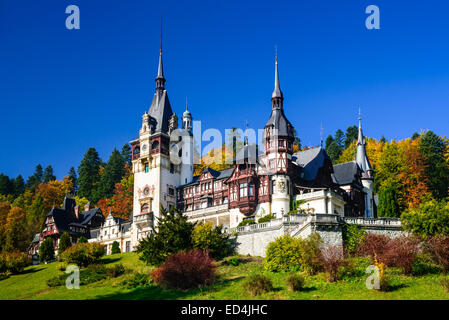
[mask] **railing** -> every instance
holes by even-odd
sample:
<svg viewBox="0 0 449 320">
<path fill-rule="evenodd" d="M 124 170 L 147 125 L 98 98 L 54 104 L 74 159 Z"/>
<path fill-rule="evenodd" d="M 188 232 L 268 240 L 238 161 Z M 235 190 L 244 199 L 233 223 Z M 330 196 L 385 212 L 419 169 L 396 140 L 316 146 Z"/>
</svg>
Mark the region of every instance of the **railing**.
<svg viewBox="0 0 449 320">
<path fill-rule="evenodd" d="M 142 213 L 144 214 L 140 214 L 133 217 L 134 222 L 147 222 L 151 221 L 151 213 Z"/>
<path fill-rule="evenodd" d="M 203 216 L 210 215 L 227 211 L 228 209 L 228 204 L 224 204 L 220 205 L 217 205 L 199 209 L 194 210 L 190 211 L 185 211 L 184 214 L 189 218 L 195 218 Z"/>
<path fill-rule="evenodd" d="M 346 223 L 351 224 L 355 224 L 369 226 L 401 226 L 401 222 L 400 219 L 396 218 L 378 218 L 374 219 L 364 218 L 360 218 L 344 217 L 343 219 Z"/>
</svg>

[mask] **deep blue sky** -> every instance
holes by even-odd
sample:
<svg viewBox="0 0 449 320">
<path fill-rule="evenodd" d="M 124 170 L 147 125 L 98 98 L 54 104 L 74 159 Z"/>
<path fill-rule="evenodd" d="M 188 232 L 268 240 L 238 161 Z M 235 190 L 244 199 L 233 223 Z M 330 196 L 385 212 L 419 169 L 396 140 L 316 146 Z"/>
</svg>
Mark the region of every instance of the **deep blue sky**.
<svg viewBox="0 0 449 320">
<path fill-rule="evenodd" d="M 72 165 L 77 167 L 85 151 L 93 145 L 105 162 L 114 147 L 121 148 L 123 144 L 137 136 L 143 112 L 148 109 L 154 91 L 159 45 L 160 16 L 164 15 L 164 64 L 167 88 L 173 109 L 179 116 L 184 111 L 186 95 L 195 120 L 203 120 L 203 127 L 223 129 L 235 126 L 243 128 L 246 120 L 252 128 L 262 128 L 270 115 L 274 73 L 274 44 L 278 45 L 280 80 L 285 99 L 285 112 L 305 145 L 318 145 L 320 140 L 320 122 L 324 123 L 324 136 L 357 123 L 358 106 L 362 108 L 366 136 L 402 139 L 421 129 L 431 129 L 441 135 L 448 135 L 449 69 L 449 24 L 447 20 L 449 5 L 446 1 L 380 1 L 273 1 L 258 0 L 194 1 L 107 1 L 103 0 L 39 1 L 0 0 L 0 171 L 11 176 L 32 174 L 37 163 L 52 165 L 58 178 L 62 178 Z M 71 4 L 79 5 L 81 13 L 81 30 L 65 29 L 65 7 Z M 381 13 L 381 30 L 365 29 L 365 7 L 370 4 L 378 5 Z"/>
</svg>

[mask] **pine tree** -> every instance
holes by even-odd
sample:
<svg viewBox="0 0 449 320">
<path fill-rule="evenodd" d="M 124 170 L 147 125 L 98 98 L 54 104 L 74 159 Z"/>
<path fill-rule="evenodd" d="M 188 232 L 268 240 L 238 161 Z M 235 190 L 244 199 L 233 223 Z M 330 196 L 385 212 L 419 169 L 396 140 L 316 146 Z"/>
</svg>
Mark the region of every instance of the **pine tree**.
<svg viewBox="0 0 449 320">
<path fill-rule="evenodd" d="M 192 234 L 195 224 L 187 221 L 187 217 L 172 207 L 168 213 L 162 206 L 161 208 L 157 228 L 153 226 L 152 231 L 147 238 L 142 239 L 137 247 L 137 251 L 140 255 L 140 259 L 151 265 L 159 265 L 164 262 L 168 256 L 179 251 L 190 249 L 193 247 L 192 240 Z"/>
<path fill-rule="evenodd" d="M 40 262 L 50 262 L 54 260 L 55 258 L 54 253 L 53 240 L 50 238 L 46 238 L 41 244 L 39 250 L 39 258 Z"/>
<path fill-rule="evenodd" d="M 94 196 L 95 188 L 98 184 L 100 179 L 100 173 L 99 175 L 101 161 L 99 157 L 98 152 L 92 147 L 87 150 L 81 163 L 78 169 L 78 194 L 80 197 L 84 197 L 92 201 Z"/>
<path fill-rule="evenodd" d="M 377 212 L 379 217 L 400 217 L 401 213 L 398 202 L 398 190 L 392 185 L 385 187 L 381 188 L 379 195 L 379 204 Z"/>
<path fill-rule="evenodd" d="M 100 180 L 100 184 L 98 190 L 101 193 L 98 195 L 98 199 L 104 198 L 108 198 L 112 196 L 114 190 L 115 184 L 120 182 L 125 172 L 124 168 L 125 162 L 121 154 L 114 147 L 114 149 L 109 159 L 107 164 L 106 164 L 104 172 Z"/>
<path fill-rule="evenodd" d="M 121 253 L 120 247 L 118 242 L 116 241 L 115 241 L 112 243 L 111 254 L 117 254 Z"/>
<path fill-rule="evenodd" d="M 14 182 L 14 191 L 15 197 L 16 197 L 24 193 L 25 191 L 25 182 L 22 176 L 22 175 L 19 174 L 16 178 Z"/>
<path fill-rule="evenodd" d="M 433 195 L 437 199 L 443 199 L 448 196 L 449 184 L 449 168 L 444 155 L 447 153 L 448 149 L 447 143 L 433 132 L 429 130 L 422 135 L 419 142 L 419 150 L 424 157 L 426 166 L 426 175 L 429 179 L 429 186 Z"/>
<path fill-rule="evenodd" d="M 331 144 L 334 140 L 335 139 L 331 136 L 333 135 L 328 135 L 327 139 L 326 137 L 325 148 L 326 152 L 327 150 Z"/>
<path fill-rule="evenodd" d="M 74 167 L 71 167 L 68 174 L 69 179 L 71 180 L 73 185 L 73 189 L 72 192 L 74 196 L 75 194 L 76 196 L 78 187 L 77 185 L 78 181 L 75 169 Z"/>
<path fill-rule="evenodd" d="M 326 153 L 328 154 L 332 161 L 332 162 L 336 162 L 338 160 L 342 153 L 342 150 L 335 140 L 334 141 L 333 140 L 327 149 L 326 148 Z"/>
<path fill-rule="evenodd" d="M 350 146 L 352 142 L 358 138 L 358 130 L 357 126 L 353 125 L 353 126 L 348 127 L 346 131 L 346 135 L 344 143 L 344 148 L 346 149 Z"/>
<path fill-rule="evenodd" d="M 132 155 L 132 151 L 130 145 L 127 143 L 122 147 L 121 154 L 125 162 L 126 163 L 130 165 L 131 165 Z"/>
<path fill-rule="evenodd" d="M 13 194 L 14 192 L 14 184 L 13 184 L 8 176 L 4 174 L 0 174 L 0 194 L 5 195 Z"/>
<path fill-rule="evenodd" d="M 50 165 L 46 167 L 43 174 L 42 179 L 43 182 L 47 183 L 51 181 L 56 180 L 56 176 L 54 174 L 53 169 L 51 165 Z"/>
<path fill-rule="evenodd" d="M 343 150 L 345 145 L 345 136 L 342 130 L 340 129 L 338 129 L 335 134 L 335 136 L 334 140 L 337 144 L 340 149 Z"/>
<path fill-rule="evenodd" d="M 40 183 L 42 183 L 43 174 L 43 170 L 41 165 L 39 164 L 36 166 L 35 173 L 27 179 L 26 185 L 26 189 L 34 192 L 37 187 Z"/>
<path fill-rule="evenodd" d="M 61 236 L 60 238 L 58 250 L 58 256 L 59 256 L 67 249 L 72 245 L 71 240 L 69 234 L 66 232 L 64 232 Z"/>
</svg>

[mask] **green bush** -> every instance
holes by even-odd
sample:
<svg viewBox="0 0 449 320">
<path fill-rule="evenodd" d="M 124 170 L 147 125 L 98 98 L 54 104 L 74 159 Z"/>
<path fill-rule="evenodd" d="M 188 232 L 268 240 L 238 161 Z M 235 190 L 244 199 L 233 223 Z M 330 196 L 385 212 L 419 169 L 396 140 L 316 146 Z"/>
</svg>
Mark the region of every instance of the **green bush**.
<svg viewBox="0 0 449 320">
<path fill-rule="evenodd" d="M 264 266 L 266 270 L 274 272 L 300 270 L 306 271 L 308 273 L 313 274 L 321 267 L 319 262 L 321 238 L 316 232 L 306 239 L 296 238 L 286 235 L 278 238 L 269 244 L 266 251 L 266 256 L 264 260 Z"/>
<path fill-rule="evenodd" d="M 366 232 L 365 232 L 364 228 L 361 227 L 355 224 L 347 224 L 343 225 L 343 243 L 345 252 L 351 255 L 355 255 L 358 251 L 359 246 L 364 240 Z"/>
<path fill-rule="evenodd" d="M 81 236 L 78 240 L 77 244 L 78 243 L 88 243 L 87 238 L 86 238 L 83 236 Z"/>
<path fill-rule="evenodd" d="M 368 266 L 373 265 L 372 259 L 368 257 L 350 257 L 345 259 L 343 266 L 339 269 L 339 278 L 343 279 L 360 278 L 366 276 L 366 270 Z"/>
<path fill-rule="evenodd" d="M 194 249 L 199 249 L 204 251 L 208 251 L 210 256 L 216 260 L 220 260 L 229 255 L 233 253 L 234 249 L 233 245 L 229 239 L 230 235 L 222 232 L 222 227 L 218 226 L 214 227 L 212 223 L 207 223 L 205 224 L 201 223 L 196 225 L 193 231 L 192 236 L 192 241 Z"/>
<path fill-rule="evenodd" d="M 251 296 L 255 296 L 260 295 L 273 290 L 273 286 L 272 282 L 270 278 L 264 275 L 259 274 L 255 274 L 250 276 L 246 279 L 246 280 L 243 285 L 244 290 L 248 292 Z"/>
<path fill-rule="evenodd" d="M 0 254 L 0 273 L 6 273 L 17 274 L 22 272 L 25 267 L 31 264 L 31 261 L 27 254 L 18 252 L 5 252 Z"/>
<path fill-rule="evenodd" d="M 77 265 L 81 267 L 86 267 L 96 262 L 103 256 L 105 251 L 104 246 L 98 243 L 79 243 L 67 249 L 67 250 L 62 253 L 62 260 L 67 263 L 72 263 Z"/>
<path fill-rule="evenodd" d="M 243 220 L 239 223 L 237 227 L 242 227 L 248 225 L 253 225 L 257 223 L 254 220 L 250 219 L 245 219 Z"/>
<path fill-rule="evenodd" d="M 418 254 L 418 255 L 412 266 L 412 275 L 417 276 L 421 276 L 427 274 L 437 274 L 441 272 L 442 268 L 434 263 L 434 262 L 431 255 L 429 254 Z"/>
<path fill-rule="evenodd" d="M 41 244 L 39 250 L 39 258 L 40 262 L 49 262 L 55 260 L 55 255 L 52 238 L 46 238 Z"/>
<path fill-rule="evenodd" d="M 80 271 L 80 285 L 85 285 L 103 280 L 107 278 L 107 269 L 104 265 L 98 264 L 92 264 L 87 268 Z M 47 280 L 47 285 L 50 287 L 54 287 L 66 285 L 66 281 L 69 275 L 64 273 L 60 275 L 53 277 Z"/>
<path fill-rule="evenodd" d="M 59 242 L 58 253 L 59 257 L 65 250 L 71 246 L 71 240 L 69 234 L 66 232 L 64 232 L 61 236 Z"/>
<path fill-rule="evenodd" d="M 425 237 L 441 235 L 449 235 L 449 203 L 443 200 L 440 201 L 431 199 L 433 200 L 422 202 L 418 208 L 413 208 L 404 212 L 401 216 L 401 222 L 404 230 L 413 232 L 415 234 Z"/>
<path fill-rule="evenodd" d="M 292 291 L 300 291 L 302 290 L 304 286 L 305 280 L 304 276 L 295 273 L 289 274 L 286 279 L 286 281 L 288 288 Z"/>
<path fill-rule="evenodd" d="M 117 254 L 121 253 L 120 247 L 118 242 L 116 241 L 115 241 L 112 243 L 111 254 Z"/>
<path fill-rule="evenodd" d="M 224 261 L 223 261 L 225 265 L 238 266 L 240 264 L 240 260 L 238 256 L 233 256 L 235 257 L 232 257 Z"/>
<path fill-rule="evenodd" d="M 121 283 L 124 287 L 129 289 L 139 287 L 145 286 L 149 285 L 149 275 L 145 273 L 134 272 L 130 278 L 126 279 Z"/>
<path fill-rule="evenodd" d="M 119 264 L 115 264 L 115 265 L 109 268 L 107 268 L 106 272 L 107 276 L 111 278 L 115 278 L 120 276 L 125 273 L 126 270 L 124 266 L 120 263 Z"/>
<path fill-rule="evenodd" d="M 274 216 L 270 214 L 269 214 L 267 215 L 266 215 L 258 219 L 258 223 L 263 223 L 268 222 L 274 219 Z"/>
</svg>

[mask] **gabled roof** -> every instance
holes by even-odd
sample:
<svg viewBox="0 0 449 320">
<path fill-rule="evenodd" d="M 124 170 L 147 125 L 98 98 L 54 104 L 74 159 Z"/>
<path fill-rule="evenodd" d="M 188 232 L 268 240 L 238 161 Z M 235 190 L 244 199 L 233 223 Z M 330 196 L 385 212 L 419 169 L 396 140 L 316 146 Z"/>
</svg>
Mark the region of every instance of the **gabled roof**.
<svg viewBox="0 0 449 320">
<path fill-rule="evenodd" d="M 228 178 L 233 174 L 234 168 L 230 168 L 218 171 L 212 169 L 208 167 L 207 167 L 203 170 L 202 174 L 205 173 L 210 173 L 212 176 L 214 180 L 218 180 Z M 182 188 L 187 186 L 199 184 L 198 180 L 201 175 L 197 175 L 199 176 L 194 176 L 192 181 L 189 183 L 182 185 L 177 188 Z"/>
<path fill-rule="evenodd" d="M 81 222 L 81 224 L 86 224 L 98 213 L 102 214 L 101 213 L 101 211 L 99 208 L 95 208 L 90 210 L 82 212 L 79 214 Z"/>
<path fill-rule="evenodd" d="M 293 127 L 289 121 L 286 117 L 282 108 L 278 109 L 274 108 L 268 121 L 266 124 L 266 128 L 268 126 L 273 126 L 276 130 L 277 128 L 277 136 L 289 136 L 293 137 Z"/>
<path fill-rule="evenodd" d="M 302 172 L 301 176 L 302 180 L 311 181 L 315 180 L 318 172 L 320 168 L 324 166 L 326 160 L 331 161 L 329 157 L 323 148 L 319 147 L 292 154 L 292 161 L 294 162 L 302 168 Z"/>
<path fill-rule="evenodd" d="M 339 164 L 333 166 L 334 172 L 333 176 L 332 176 L 334 183 L 341 185 L 344 185 L 353 183 L 356 179 L 357 172 L 358 168 L 357 163 L 354 161 L 353 161 L 345 163 Z"/>
</svg>

